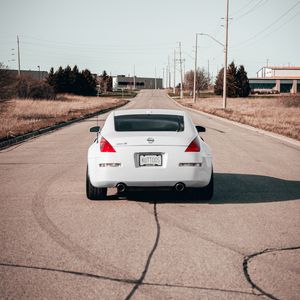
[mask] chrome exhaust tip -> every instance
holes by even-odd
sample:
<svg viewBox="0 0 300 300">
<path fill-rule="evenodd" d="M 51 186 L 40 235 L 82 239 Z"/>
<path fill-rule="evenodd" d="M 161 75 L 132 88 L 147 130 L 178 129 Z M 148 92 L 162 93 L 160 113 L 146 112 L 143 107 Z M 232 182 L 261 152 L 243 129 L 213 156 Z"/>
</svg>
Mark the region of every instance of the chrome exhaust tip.
<svg viewBox="0 0 300 300">
<path fill-rule="evenodd" d="M 125 192 L 127 188 L 125 184 L 123 183 L 118 183 L 116 186 L 118 193 L 120 194 Z"/>
<path fill-rule="evenodd" d="M 185 184 L 180 182 L 178 183 L 176 183 L 174 187 L 175 189 L 175 191 L 180 192 L 182 192 L 185 188 Z"/>
</svg>

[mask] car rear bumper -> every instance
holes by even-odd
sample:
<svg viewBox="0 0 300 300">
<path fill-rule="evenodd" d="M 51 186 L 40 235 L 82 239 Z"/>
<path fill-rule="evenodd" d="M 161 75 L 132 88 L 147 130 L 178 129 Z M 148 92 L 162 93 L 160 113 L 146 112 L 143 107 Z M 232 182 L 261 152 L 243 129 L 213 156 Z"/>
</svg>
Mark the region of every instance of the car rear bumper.
<svg viewBox="0 0 300 300">
<path fill-rule="evenodd" d="M 206 157 L 196 160 L 202 166 L 180 166 L 176 164 L 172 166 L 150 167 L 140 167 L 124 165 L 116 166 L 102 166 L 103 162 L 96 158 L 88 160 L 88 171 L 91 184 L 96 187 L 115 187 L 119 183 L 123 183 L 128 187 L 173 187 L 176 183 L 181 182 L 188 188 L 204 187 L 209 183 L 212 171 L 212 163 L 210 157 Z"/>
</svg>

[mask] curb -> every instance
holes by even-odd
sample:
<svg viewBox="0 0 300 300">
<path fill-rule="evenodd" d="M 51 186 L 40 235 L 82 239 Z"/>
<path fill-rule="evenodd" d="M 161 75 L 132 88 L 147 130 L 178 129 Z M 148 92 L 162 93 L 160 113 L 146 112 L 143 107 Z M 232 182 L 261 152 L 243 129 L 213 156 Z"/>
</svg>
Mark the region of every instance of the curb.
<svg viewBox="0 0 300 300">
<path fill-rule="evenodd" d="M 185 106 L 179 103 L 171 97 L 169 95 L 167 96 L 171 99 L 180 107 L 191 111 L 197 113 L 204 115 L 210 118 L 214 118 L 221 121 L 237 126 L 241 128 L 247 129 L 255 132 L 281 141 L 282 142 L 288 143 L 292 145 L 300 148 L 300 141 L 278 134 L 274 133 L 261 129 L 248 125 L 234 121 L 211 114 L 195 109 L 188 107 Z"/>
<path fill-rule="evenodd" d="M 124 104 L 118 105 L 114 107 L 109 108 L 97 111 L 93 113 L 88 114 L 78 118 L 63 122 L 47 127 L 36 130 L 28 133 L 11 138 L 8 139 L 4 141 L 0 142 L 0 150 L 7 148 L 14 145 L 18 144 L 34 137 L 36 137 L 46 133 L 51 132 L 56 130 L 84 120 L 98 115 L 106 113 L 110 111 L 121 107 L 129 103 L 127 102 Z"/>
</svg>

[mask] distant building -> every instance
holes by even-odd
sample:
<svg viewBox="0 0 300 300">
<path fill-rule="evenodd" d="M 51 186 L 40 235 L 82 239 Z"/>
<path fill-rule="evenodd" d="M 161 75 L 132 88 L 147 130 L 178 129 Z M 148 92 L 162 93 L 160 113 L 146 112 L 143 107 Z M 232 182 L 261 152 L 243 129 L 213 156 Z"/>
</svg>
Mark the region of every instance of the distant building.
<svg viewBox="0 0 300 300">
<path fill-rule="evenodd" d="M 163 88 L 162 78 L 156 78 L 134 77 L 127 77 L 124 75 L 116 75 L 118 76 L 113 76 L 112 84 L 113 88 L 113 91 L 115 91 L 123 89 L 136 89 L 140 90 L 141 89 L 155 89 L 155 88 L 159 89 Z"/>
<path fill-rule="evenodd" d="M 259 92 L 263 93 L 266 92 L 295 93 L 300 92 L 300 67 L 283 67 L 267 66 L 263 66 L 257 73 L 257 78 L 249 78 L 249 82 L 252 92 Z"/>
<path fill-rule="evenodd" d="M 29 70 L 20 70 L 21 75 L 23 76 L 30 77 L 36 80 L 44 80 L 48 77 L 48 73 L 47 71 Z M 17 76 L 18 74 L 18 70 L 14 70 L 10 69 L 8 70 L 12 75 Z"/>
</svg>

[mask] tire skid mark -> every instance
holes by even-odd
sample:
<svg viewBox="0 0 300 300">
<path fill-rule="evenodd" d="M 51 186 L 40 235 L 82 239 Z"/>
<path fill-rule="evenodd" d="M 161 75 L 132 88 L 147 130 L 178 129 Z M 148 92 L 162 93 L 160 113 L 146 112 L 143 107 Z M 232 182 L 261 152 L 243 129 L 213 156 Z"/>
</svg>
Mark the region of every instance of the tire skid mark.
<svg viewBox="0 0 300 300">
<path fill-rule="evenodd" d="M 48 190 L 53 183 L 59 180 L 61 176 L 68 172 L 72 170 L 72 167 L 62 172 L 59 172 L 55 174 L 41 183 L 41 186 L 36 193 L 32 201 L 32 211 L 35 218 L 42 230 L 43 230 L 57 243 L 63 248 L 74 255 L 79 259 L 88 263 L 90 266 L 100 268 L 104 272 L 113 274 L 117 273 L 124 277 L 129 274 L 125 274 L 122 270 L 120 270 L 115 267 L 109 267 L 99 262 L 100 258 L 93 254 L 88 250 L 82 247 L 73 241 L 56 226 L 48 216 L 45 209 L 44 204 L 45 196 Z"/>
<path fill-rule="evenodd" d="M 44 206 L 45 196 L 49 188 L 57 181 L 66 173 L 72 171 L 72 167 L 68 169 L 61 172 L 58 172 L 49 178 L 45 179 L 41 184 L 41 186 L 36 193 L 32 201 L 32 211 L 35 218 L 42 230 L 43 230 L 56 242 L 63 248 L 77 257 L 79 260 L 87 262 L 90 266 L 95 267 L 105 273 L 111 274 L 113 275 L 107 276 L 95 275 L 99 277 L 98 279 L 103 279 L 115 281 L 123 283 L 128 283 L 133 284 L 136 289 L 141 285 L 140 279 L 128 278 L 128 269 L 126 273 L 122 270 L 114 266 L 110 267 L 99 262 L 100 258 L 90 252 L 74 242 L 55 225 L 48 216 Z M 142 295 L 146 292 L 141 291 Z"/>
<path fill-rule="evenodd" d="M 262 251 L 254 253 L 250 255 L 244 257 L 243 266 L 243 268 L 244 274 L 248 282 L 251 286 L 253 289 L 258 291 L 263 295 L 273 300 L 280 300 L 279 298 L 264 290 L 257 285 L 252 279 L 250 275 L 248 270 L 249 264 L 253 258 L 268 253 L 284 251 L 299 250 L 300 246 L 294 246 L 296 247 L 280 248 L 268 248 Z"/>
</svg>

